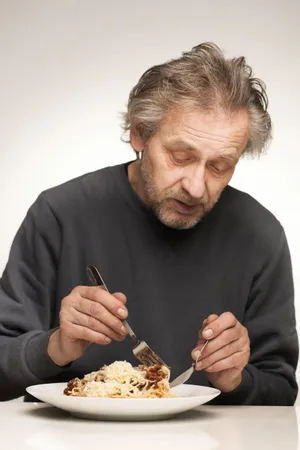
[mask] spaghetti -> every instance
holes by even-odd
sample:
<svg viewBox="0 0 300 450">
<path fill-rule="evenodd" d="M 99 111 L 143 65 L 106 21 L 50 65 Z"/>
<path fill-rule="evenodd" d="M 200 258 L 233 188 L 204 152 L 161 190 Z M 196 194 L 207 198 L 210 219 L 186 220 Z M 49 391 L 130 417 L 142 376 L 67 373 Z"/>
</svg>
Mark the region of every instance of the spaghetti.
<svg viewBox="0 0 300 450">
<path fill-rule="evenodd" d="M 117 361 L 109 365 L 102 367 L 100 370 L 86 375 L 82 379 L 76 378 L 70 381 L 63 393 L 68 396 L 85 397 L 120 398 L 167 398 L 172 396 L 169 383 L 170 375 L 170 370 L 165 366 L 157 365 L 148 367 L 144 366 L 133 367 L 131 364 L 125 361 Z"/>
</svg>

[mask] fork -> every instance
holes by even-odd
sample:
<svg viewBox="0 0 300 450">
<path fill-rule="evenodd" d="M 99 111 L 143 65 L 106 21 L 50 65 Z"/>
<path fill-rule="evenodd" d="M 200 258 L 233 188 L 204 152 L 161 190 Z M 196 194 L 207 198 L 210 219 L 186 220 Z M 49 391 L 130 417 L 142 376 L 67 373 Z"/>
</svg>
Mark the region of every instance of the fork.
<svg viewBox="0 0 300 450">
<path fill-rule="evenodd" d="M 123 320 L 122 322 L 129 334 L 132 341 L 132 350 L 134 355 L 142 364 L 146 366 L 159 365 L 167 366 L 165 362 L 156 354 L 153 351 L 146 343 L 145 341 L 140 341 L 135 334 L 126 320 Z M 100 274 L 97 268 L 90 264 L 87 268 L 87 273 L 91 282 L 95 286 L 103 285 L 103 286 L 108 293 L 109 291 Z"/>
<path fill-rule="evenodd" d="M 195 363 L 193 363 L 191 367 L 176 378 L 170 383 L 170 387 L 172 388 L 181 384 L 185 383 L 191 377 L 195 370 L 195 368 L 202 353 L 208 343 L 206 340 L 203 346 L 198 352 L 198 354 Z"/>
</svg>

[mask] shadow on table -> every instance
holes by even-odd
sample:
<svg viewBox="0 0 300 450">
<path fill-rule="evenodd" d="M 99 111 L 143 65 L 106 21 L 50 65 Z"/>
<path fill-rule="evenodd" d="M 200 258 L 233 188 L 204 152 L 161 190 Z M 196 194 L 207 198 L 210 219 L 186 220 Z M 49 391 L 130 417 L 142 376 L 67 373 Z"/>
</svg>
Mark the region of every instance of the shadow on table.
<svg viewBox="0 0 300 450">
<path fill-rule="evenodd" d="M 21 413 L 25 416 L 51 420 L 69 421 L 69 420 L 81 422 L 84 421 L 95 422 L 99 423 L 99 420 L 93 419 L 88 419 L 78 418 L 71 415 L 67 412 L 59 409 L 52 406 L 44 406 L 44 404 L 41 408 L 39 403 L 37 409 L 26 410 Z M 198 410 L 191 410 L 184 413 L 178 415 L 172 418 L 162 420 L 165 422 L 187 422 L 212 420 L 218 416 L 218 414 L 216 411 Z M 143 421 L 141 422 L 145 423 L 149 422 L 154 423 L 158 421 L 153 421 Z M 119 423 L 123 421 L 117 421 L 109 420 L 109 422 L 117 422 Z M 128 420 L 131 422 L 140 422 L 140 421 Z"/>
</svg>

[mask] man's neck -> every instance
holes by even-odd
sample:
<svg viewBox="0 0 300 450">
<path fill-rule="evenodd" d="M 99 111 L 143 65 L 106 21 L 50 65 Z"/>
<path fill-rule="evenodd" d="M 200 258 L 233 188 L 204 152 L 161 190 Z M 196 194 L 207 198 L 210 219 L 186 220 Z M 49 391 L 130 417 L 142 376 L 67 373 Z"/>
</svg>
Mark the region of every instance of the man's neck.
<svg viewBox="0 0 300 450">
<path fill-rule="evenodd" d="M 133 189 L 141 200 L 145 203 L 146 203 L 146 199 L 144 186 L 141 175 L 140 170 L 140 160 L 136 160 L 128 166 L 128 179 Z"/>
</svg>

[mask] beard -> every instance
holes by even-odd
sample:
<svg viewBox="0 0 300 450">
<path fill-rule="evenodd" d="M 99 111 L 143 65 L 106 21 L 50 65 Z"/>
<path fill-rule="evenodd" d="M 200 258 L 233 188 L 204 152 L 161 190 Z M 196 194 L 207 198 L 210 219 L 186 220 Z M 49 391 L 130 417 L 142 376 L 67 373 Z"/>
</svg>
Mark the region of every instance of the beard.
<svg viewBox="0 0 300 450">
<path fill-rule="evenodd" d="M 184 230 L 192 228 L 198 224 L 211 210 L 220 197 L 213 200 L 203 198 L 199 199 L 192 198 L 185 190 L 176 190 L 172 188 L 160 193 L 155 182 L 153 174 L 153 169 L 148 156 L 146 148 L 140 161 L 140 174 L 143 185 L 146 202 L 158 219 L 165 225 L 173 229 Z M 186 211 L 176 208 L 177 202 L 179 202 L 189 206 L 191 210 Z"/>
</svg>

